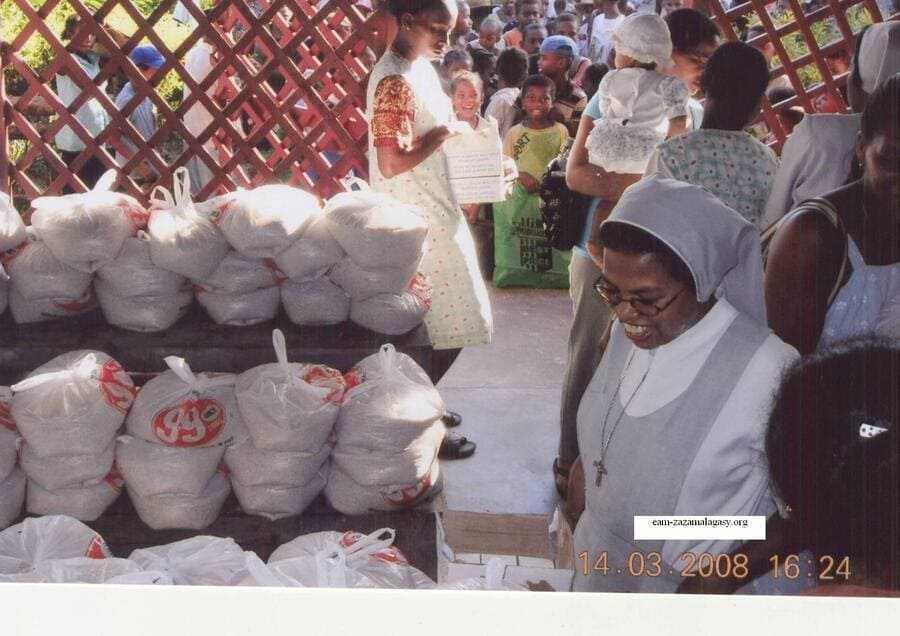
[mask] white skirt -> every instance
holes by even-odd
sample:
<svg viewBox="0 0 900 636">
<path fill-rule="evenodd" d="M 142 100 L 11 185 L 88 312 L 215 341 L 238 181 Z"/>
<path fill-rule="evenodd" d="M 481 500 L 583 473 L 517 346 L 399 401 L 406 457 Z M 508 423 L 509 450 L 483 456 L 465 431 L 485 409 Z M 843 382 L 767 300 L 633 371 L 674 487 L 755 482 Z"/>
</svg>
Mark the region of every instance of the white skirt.
<svg viewBox="0 0 900 636">
<path fill-rule="evenodd" d="M 635 127 L 614 123 L 607 119 L 595 119 L 595 125 L 586 142 L 589 162 L 609 172 L 629 174 L 643 174 L 652 153 L 656 146 L 665 139 L 665 134 L 657 129 L 642 127 Z"/>
</svg>

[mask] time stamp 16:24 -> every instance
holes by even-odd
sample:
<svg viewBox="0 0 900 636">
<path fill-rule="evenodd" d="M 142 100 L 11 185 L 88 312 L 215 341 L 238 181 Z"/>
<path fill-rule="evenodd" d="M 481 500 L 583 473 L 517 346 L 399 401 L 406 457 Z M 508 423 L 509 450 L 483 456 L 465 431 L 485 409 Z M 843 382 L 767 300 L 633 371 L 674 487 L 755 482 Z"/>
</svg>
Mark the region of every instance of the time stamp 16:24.
<svg viewBox="0 0 900 636">
<path fill-rule="evenodd" d="M 678 575 L 682 577 L 721 578 L 733 577 L 741 580 L 749 575 L 749 558 L 743 553 L 714 555 L 707 552 L 700 553 L 684 552 L 676 561 L 677 567 L 670 567 L 665 564 L 659 552 L 642 552 L 636 551 L 629 553 L 626 563 L 618 564 L 610 563 L 607 551 L 603 551 L 595 556 L 585 551 L 577 556 L 580 573 L 586 576 L 592 573 L 608 576 L 613 575 L 658 577 L 665 575 Z M 849 580 L 851 575 L 849 556 L 837 557 L 824 555 L 816 559 L 802 555 L 793 554 L 785 556 L 775 555 L 769 559 L 775 578 L 797 579 L 814 577 L 822 581 Z M 809 568 L 817 564 L 815 571 Z M 805 562 L 807 569 L 801 567 Z"/>
</svg>

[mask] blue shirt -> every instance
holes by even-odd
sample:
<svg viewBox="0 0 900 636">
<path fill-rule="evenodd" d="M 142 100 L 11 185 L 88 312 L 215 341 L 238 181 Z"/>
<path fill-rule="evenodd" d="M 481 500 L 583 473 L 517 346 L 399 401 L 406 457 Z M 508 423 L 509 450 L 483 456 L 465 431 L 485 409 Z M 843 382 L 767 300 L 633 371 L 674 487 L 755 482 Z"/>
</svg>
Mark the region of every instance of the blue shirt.
<svg viewBox="0 0 900 636">
<path fill-rule="evenodd" d="M 133 125 L 143 138 L 144 141 L 148 140 L 157 130 L 156 118 L 153 105 L 149 98 L 144 98 L 128 117 L 129 122 Z M 132 101 L 136 94 L 132 82 L 127 82 L 116 98 L 115 107 L 121 112 L 127 104 Z M 129 139 L 127 135 L 123 133 L 122 140 L 126 148 L 133 154 L 137 146 Z M 121 166 L 126 159 L 117 153 Z"/>
<path fill-rule="evenodd" d="M 590 238 L 590 232 L 592 227 L 597 206 L 602 199 L 598 197 L 595 197 L 590 200 L 585 228 L 583 230 L 581 239 L 577 245 L 572 248 L 574 252 L 586 258 L 590 258 L 586 248 L 588 242 Z M 702 105 L 694 99 L 690 99 L 687 104 L 691 114 L 691 123 L 694 130 L 699 129 L 700 125 L 702 121 L 703 111 Z M 587 118 L 593 120 L 599 119 L 601 115 L 599 104 L 599 92 L 591 98 L 583 112 L 582 119 Z"/>
</svg>

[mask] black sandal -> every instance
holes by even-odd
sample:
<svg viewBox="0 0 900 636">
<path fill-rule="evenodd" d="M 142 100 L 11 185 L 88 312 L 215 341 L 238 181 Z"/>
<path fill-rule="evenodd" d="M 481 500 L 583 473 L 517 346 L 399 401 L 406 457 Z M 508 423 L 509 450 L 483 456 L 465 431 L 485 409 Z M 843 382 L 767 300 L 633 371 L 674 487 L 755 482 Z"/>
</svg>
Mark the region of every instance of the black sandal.
<svg viewBox="0 0 900 636">
<path fill-rule="evenodd" d="M 553 460 L 552 468 L 555 480 L 555 486 L 559 495 L 562 500 L 567 500 L 567 496 L 568 480 L 571 468 L 571 466 L 564 469 L 559 464 L 559 459 L 558 457 Z"/>
<path fill-rule="evenodd" d="M 450 411 L 446 411 L 446 412 L 441 418 L 442 421 L 447 428 L 452 428 L 461 425 L 462 421 L 462 416 L 458 413 Z"/>
<path fill-rule="evenodd" d="M 439 459 L 450 460 L 464 459 L 471 456 L 475 453 L 476 447 L 475 443 L 468 440 L 467 438 L 456 433 L 448 432 L 441 444 L 438 454 Z"/>
</svg>

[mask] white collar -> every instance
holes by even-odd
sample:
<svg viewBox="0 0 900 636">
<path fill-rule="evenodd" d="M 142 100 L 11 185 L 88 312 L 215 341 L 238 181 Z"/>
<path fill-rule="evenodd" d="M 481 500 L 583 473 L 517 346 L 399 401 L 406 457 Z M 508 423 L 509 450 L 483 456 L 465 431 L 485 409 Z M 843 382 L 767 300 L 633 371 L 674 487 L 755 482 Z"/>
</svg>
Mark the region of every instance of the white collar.
<svg viewBox="0 0 900 636">
<path fill-rule="evenodd" d="M 704 317 L 674 340 L 653 350 L 640 349 L 632 345 L 633 356 L 620 388 L 620 402 L 623 406 L 638 389 L 627 410 L 629 416 L 640 417 L 656 411 L 683 393 L 691 384 L 719 340 L 737 316 L 737 310 L 724 299 L 719 299 Z M 637 388 L 646 374 L 643 385 Z"/>
</svg>

